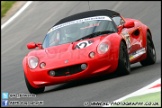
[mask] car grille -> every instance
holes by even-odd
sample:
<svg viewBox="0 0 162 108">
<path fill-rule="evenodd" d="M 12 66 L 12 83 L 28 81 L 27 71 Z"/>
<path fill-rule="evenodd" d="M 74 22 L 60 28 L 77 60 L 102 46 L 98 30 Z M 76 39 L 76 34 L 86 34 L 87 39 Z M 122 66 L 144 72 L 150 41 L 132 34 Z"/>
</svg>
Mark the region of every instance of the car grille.
<svg viewBox="0 0 162 108">
<path fill-rule="evenodd" d="M 53 70 L 54 72 L 55 70 L 55 77 L 58 76 L 66 76 L 74 74 L 82 71 L 81 66 L 81 64 L 77 64 L 79 65 L 75 65 L 62 68 Z"/>
</svg>

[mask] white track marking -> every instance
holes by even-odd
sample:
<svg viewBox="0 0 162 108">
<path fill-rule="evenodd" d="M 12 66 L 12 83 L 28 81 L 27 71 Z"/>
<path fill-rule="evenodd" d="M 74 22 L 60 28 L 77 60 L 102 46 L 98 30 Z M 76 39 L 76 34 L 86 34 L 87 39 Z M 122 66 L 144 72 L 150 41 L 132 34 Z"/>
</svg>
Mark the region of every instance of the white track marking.
<svg viewBox="0 0 162 108">
<path fill-rule="evenodd" d="M 150 89 L 150 87 L 155 86 L 156 84 L 161 84 L 161 78 L 159 78 L 158 80 L 154 81 L 154 82 L 132 93 L 129 94 L 112 102 L 120 102 L 128 98 L 130 98 L 130 97 L 138 96 L 143 94 L 147 94 L 147 93 L 153 93 L 153 92 L 157 92 L 160 91 L 161 89 L 160 89 L 161 87 L 158 87 L 158 88 L 151 88 L 152 90 L 149 90 Z M 101 107 L 110 107 L 111 105 L 110 104 L 109 105 L 105 105 Z M 143 93 L 144 91 L 145 93 Z M 148 90 L 149 90 L 149 91 Z M 141 92 L 142 92 L 142 93 Z"/>
<path fill-rule="evenodd" d="M 32 1 L 28 1 L 19 11 L 15 14 L 6 22 L 2 25 L 1 24 L 1 29 L 3 29 L 5 27 L 17 17 L 32 3 Z"/>
<path fill-rule="evenodd" d="M 156 87 L 158 88 L 153 88 L 143 91 L 139 92 L 138 94 L 134 94 L 133 97 L 135 96 L 139 96 L 144 95 L 150 93 L 160 92 L 160 88 L 162 87 Z"/>
<path fill-rule="evenodd" d="M 130 97 L 134 96 L 142 91 L 147 89 L 153 86 L 158 83 L 161 83 L 161 78 L 159 78 L 159 79 L 148 85 L 134 92 L 123 97 L 114 101 L 115 102 L 119 102 L 124 100 Z"/>
</svg>

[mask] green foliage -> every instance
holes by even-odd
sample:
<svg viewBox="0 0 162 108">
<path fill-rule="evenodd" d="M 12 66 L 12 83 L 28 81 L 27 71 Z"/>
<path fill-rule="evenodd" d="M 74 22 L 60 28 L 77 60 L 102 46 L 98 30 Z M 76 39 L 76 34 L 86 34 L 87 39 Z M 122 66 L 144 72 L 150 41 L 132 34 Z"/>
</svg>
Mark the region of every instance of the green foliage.
<svg viewBox="0 0 162 108">
<path fill-rule="evenodd" d="M 1 18 L 4 17 L 7 12 L 13 5 L 16 1 L 1 1 Z"/>
</svg>

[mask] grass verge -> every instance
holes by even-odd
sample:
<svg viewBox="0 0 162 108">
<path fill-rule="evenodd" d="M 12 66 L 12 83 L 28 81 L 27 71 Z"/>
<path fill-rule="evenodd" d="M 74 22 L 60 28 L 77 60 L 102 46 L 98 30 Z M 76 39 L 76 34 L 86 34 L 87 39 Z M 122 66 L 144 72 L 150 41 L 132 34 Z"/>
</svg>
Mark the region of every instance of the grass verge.
<svg viewBox="0 0 162 108">
<path fill-rule="evenodd" d="M 154 92 L 156 93 L 144 94 L 146 95 L 136 96 L 132 97 L 120 102 L 116 102 L 115 105 L 111 106 L 114 107 L 160 107 L 161 105 L 161 92 Z"/>
<path fill-rule="evenodd" d="M 16 1 L 1 1 L 1 18 L 5 16 L 7 12 L 13 5 Z"/>
</svg>

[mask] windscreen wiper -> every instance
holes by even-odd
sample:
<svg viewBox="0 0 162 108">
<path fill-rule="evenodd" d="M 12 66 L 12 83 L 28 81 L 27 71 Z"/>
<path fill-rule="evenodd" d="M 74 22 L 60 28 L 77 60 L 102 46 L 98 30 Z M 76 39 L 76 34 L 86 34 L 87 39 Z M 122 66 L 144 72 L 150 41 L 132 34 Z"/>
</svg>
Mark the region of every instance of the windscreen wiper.
<svg viewBox="0 0 162 108">
<path fill-rule="evenodd" d="M 85 36 L 81 38 L 76 40 L 77 41 L 89 38 L 92 38 L 103 34 L 114 33 L 115 33 L 115 31 L 111 31 L 107 30 L 108 31 L 98 31 L 91 34 Z"/>
</svg>

